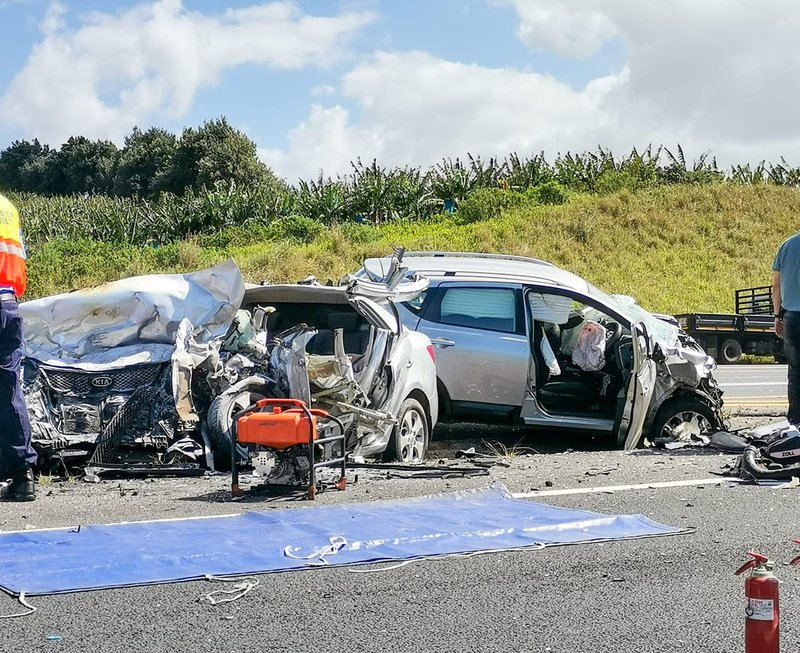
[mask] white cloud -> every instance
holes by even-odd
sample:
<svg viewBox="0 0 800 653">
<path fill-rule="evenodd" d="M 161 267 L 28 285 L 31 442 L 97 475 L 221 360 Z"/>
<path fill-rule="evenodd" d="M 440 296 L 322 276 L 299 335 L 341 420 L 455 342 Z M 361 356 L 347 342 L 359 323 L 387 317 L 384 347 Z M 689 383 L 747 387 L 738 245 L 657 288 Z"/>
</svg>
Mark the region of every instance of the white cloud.
<svg viewBox="0 0 800 653">
<path fill-rule="evenodd" d="M 199 90 L 213 86 L 227 69 L 247 63 L 287 70 L 329 65 L 343 56 L 349 38 L 374 18 L 370 12 L 350 12 L 331 17 L 316 17 L 302 13 L 293 2 L 271 2 L 211 15 L 187 10 L 179 0 L 160 0 L 114 13 L 95 12 L 81 16 L 81 25 L 72 31 L 65 25 L 65 7 L 54 1 L 42 24 L 42 38 L 0 99 L 0 121 L 56 145 L 72 134 L 120 141 L 134 124 L 185 115 Z"/>
<path fill-rule="evenodd" d="M 800 6 L 793 0 L 763 0 L 759 4 L 726 0 L 604 0 L 488 0 L 514 7 L 519 18 L 517 36 L 530 48 L 580 60 L 590 57 L 611 41 L 625 56 L 619 67 L 575 90 L 568 80 L 528 71 L 471 65 L 440 59 L 422 52 L 377 53 L 344 76 L 339 90 L 356 110 L 315 106 L 311 116 L 294 130 L 287 151 L 264 153 L 277 172 L 293 177 L 313 175 L 321 164 L 330 175 L 346 171 L 356 155 L 367 161 L 374 156 L 385 165 L 429 165 L 445 156 L 525 154 L 544 150 L 551 159 L 559 152 L 592 150 L 600 145 L 621 154 L 650 143 L 672 148 L 679 142 L 690 159 L 710 150 L 722 166 L 764 160 L 776 162 L 783 156 L 796 166 L 800 161 L 800 95 L 793 71 L 800 69 L 796 36 L 800 31 Z M 326 142 L 323 158 L 311 159 L 304 148 Z"/>
<path fill-rule="evenodd" d="M 307 120 L 300 124 L 289 133 L 289 152 L 273 149 L 261 149 L 258 154 L 278 174 L 292 183 L 300 178 L 307 179 L 313 178 L 323 171 L 327 177 L 338 173 L 345 174 L 350 171 L 350 164 L 358 155 L 353 153 L 361 151 L 370 159 L 375 156 L 382 156 L 387 152 L 382 136 L 382 125 L 359 126 L 350 124 L 350 115 L 346 109 L 338 105 L 330 108 L 314 105 Z"/>
<path fill-rule="evenodd" d="M 739 0 L 671 0 L 605 0 L 602 4 L 591 0 L 504 0 L 515 7 L 520 19 L 519 36 L 528 46 L 578 57 L 590 54 L 614 38 L 625 44 L 630 79 L 615 100 L 619 112 L 628 115 L 632 128 L 645 134 L 651 128 L 688 132 L 700 148 L 709 148 L 720 153 L 763 150 L 763 156 L 773 156 L 783 141 L 798 142 L 800 133 L 795 117 L 800 109 L 800 94 L 794 89 L 793 73 L 800 65 L 800 51 L 796 46 L 796 36 L 800 30 L 800 5 L 790 0 L 763 0 L 757 4 Z M 567 47 L 559 47 L 559 40 L 573 45 L 572 51 Z M 787 142 L 782 152 L 790 152 L 792 146 Z M 587 29 L 577 37 L 581 23 Z"/>
<path fill-rule="evenodd" d="M 524 153 L 581 147 L 606 125 L 614 129 L 614 113 L 603 108 L 607 97 L 627 80 L 627 72 L 596 80 L 578 92 L 550 76 L 505 69 L 495 69 L 443 60 L 422 52 L 379 53 L 344 76 L 340 91 L 357 105 L 361 118 L 356 122 L 344 108 L 314 106 L 309 118 L 291 132 L 288 152 L 262 151 L 262 157 L 279 173 L 291 179 L 316 174 L 321 166 L 330 175 L 348 172 L 350 161 L 358 157 L 366 161 L 376 158 L 384 165 L 430 165 L 447 156 L 462 156 L 466 153 L 503 156 L 513 151 Z"/>
<path fill-rule="evenodd" d="M 617 35 L 618 30 L 615 24 L 593 0 L 574 0 L 570 2 L 548 2 L 544 0 L 516 0 L 514 4 L 521 20 L 517 32 L 518 37 L 531 48 L 539 50 L 549 50 L 561 55 L 579 58 L 585 58 L 593 54 L 608 40 Z"/>
<path fill-rule="evenodd" d="M 324 84 L 312 88 L 311 92 L 312 96 L 317 97 L 334 94 L 336 92 L 336 88 L 333 86 L 328 84 Z"/>
</svg>

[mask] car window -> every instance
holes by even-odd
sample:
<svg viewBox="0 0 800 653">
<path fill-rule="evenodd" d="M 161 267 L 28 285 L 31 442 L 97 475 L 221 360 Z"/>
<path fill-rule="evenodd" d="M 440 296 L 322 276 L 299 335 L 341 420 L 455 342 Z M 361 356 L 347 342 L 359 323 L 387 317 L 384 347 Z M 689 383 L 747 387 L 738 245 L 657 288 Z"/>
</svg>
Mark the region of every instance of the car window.
<svg viewBox="0 0 800 653">
<path fill-rule="evenodd" d="M 416 313 L 420 313 L 422 311 L 426 298 L 428 295 L 428 291 L 424 291 L 413 299 L 403 303 L 403 305 Z"/>
<path fill-rule="evenodd" d="M 446 324 L 483 329 L 500 331 L 512 333 L 516 331 L 516 295 L 512 289 L 490 288 L 450 288 L 445 291 L 440 304 L 439 321 Z"/>
<path fill-rule="evenodd" d="M 538 321 L 559 324 L 565 323 L 568 319 L 571 310 L 576 310 L 574 301 L 569 297 L 561 295 L 546 294 L 532 291 L 528 293 L 528 302 L 533 320 Z"/>
</svg>

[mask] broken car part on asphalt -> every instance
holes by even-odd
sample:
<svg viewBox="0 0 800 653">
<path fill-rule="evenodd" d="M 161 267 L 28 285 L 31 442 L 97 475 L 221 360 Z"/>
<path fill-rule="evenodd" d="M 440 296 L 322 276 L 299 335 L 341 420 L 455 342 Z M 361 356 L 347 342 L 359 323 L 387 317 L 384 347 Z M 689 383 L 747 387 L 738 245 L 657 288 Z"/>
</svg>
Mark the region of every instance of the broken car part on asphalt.
<svg viewBox="0 0 800 653">
<path fill-rule="evenodd" d="M 409 297 L 426 283 L 398 267 L 391 287 L 354 280 L 345 286 L 325 287 L 316 283 L 245 286 L 237 266 L 231 261 L 214 268 L 186 275 L 156 275 L 127 279 L 90 289 L 23 303 L 21 309 L 28 331 L 25 354 L 23 387 L 32 422 L 34 445 L 51 466 L 88 463 L 91 474 L 124 476 L 146 473 L 148 466 L 181 474 L 229 463 L 234 415 L 264 398 L 298 399 L 314 410 L 326 410 L 343 425 L 348 455 L 384 457 L 410 463 L 423 460 L 438 411 L 435 368 L 429 339 L 402 327 L 389 300 Z M 278 481 L 305 473 L 295 465 L 274 464 L 268 477 Z M 252 467 L 249 448 L 238 447 L 242 462 Z"/>
<path fill-rule="evenodd" d="M 725 438 L 712 438 L 712 445 L 722 450 L 741 454 L 730 470 L 730 474 L 751 481 L 788 480 L 800 477 L 800 432 L 796 426 L 791 425 L 785 420 L 776 423 L 763 426 L 744 434 L 729 435 Z"/>
</svg>

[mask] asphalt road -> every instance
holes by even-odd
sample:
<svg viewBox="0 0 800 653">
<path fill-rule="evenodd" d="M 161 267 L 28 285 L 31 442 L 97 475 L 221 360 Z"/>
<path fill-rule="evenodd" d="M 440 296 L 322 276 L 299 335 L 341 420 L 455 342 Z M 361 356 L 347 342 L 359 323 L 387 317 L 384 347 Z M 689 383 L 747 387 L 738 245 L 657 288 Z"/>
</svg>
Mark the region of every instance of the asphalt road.
<svg viewBox="0 0 800 653">
<path fill-rule="evenodd" d="M 734 365 L 718 367 L 714 374 L 724 391 L 726 405 L 747 408 L 772 407 L 786 407 L 786 383 L 787 369 L 786 365 L 774 365 Z"/>
<path fill-rule="evenodd" d="M 609 513 L 641 513 L 660 522 L 695 529 L 688 535 L 423 561 L 390 570 L 376 565 L 369 574 L 336 567 L 260 577 L 260 585 L 236 603 L 212 607 L 197 600 L 218 587 L 204 581 L 33 598 L 39 610 L 30 617 L 0 621 L 0 651 L 349 651 L 545 651 L 571 653 L 609 651 L 650 653 L 743 651 L 744 579 L 732 575 L 751 547 L 775 558 L 782 591 L 783 651 L 800 649 L 800 569 L 785 564 L 799 549 L 790 540 L 800 535 L 796 506 L 797 491 L 734 485 L 721 479 L 677 487 L 543 496 L 545 503 Z M 495 441 L 494 450 L 507 453 L 486 477 L 467 479 L 390 479 L 362 473 L 346 492 L 321 494 L 317 504 L 394 499 L 503 483 L 511 492 L 549 491 L 708 478 L 732 458 L 708 453 L 572 452 L 587 442 L 559 435 L 522 439 L 521 430 L 461 426 L 443 430 L 431 453 L 446 460 L 465 442 Z M 245 510 L 272 510 L 288 504 L 256 500 L 232 503 L 227 500 L 227 477 L 87 484 L 79 481 L 40 486 L 40 498 L 34 504 L 0 504 L 0 531 L 131 520 L 223 514 Z M 0 598 L 0 614 L 12 613 L 19 606 L 10 599 Z"/>
</svg>

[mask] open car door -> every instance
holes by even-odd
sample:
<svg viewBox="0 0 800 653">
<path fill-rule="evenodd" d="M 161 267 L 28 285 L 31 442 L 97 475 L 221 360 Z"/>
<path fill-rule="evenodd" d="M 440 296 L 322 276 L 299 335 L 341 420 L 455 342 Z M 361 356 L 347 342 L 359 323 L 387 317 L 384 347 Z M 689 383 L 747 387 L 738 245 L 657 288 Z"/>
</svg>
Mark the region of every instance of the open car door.
<svg viewBox="0 0 800 653">
<path fill-rule="evenodd" d="M 637 447 L 642 437 L 642 428 L 651 402 L 655 384 L 656 374 L 656 363 L 652 359 L 653 344 L 645 326 L 642 322 L 634 322 L 631 327 L 633 351 L 633 365 L 628 382 L 626 397 L 621 413 L 617 434 L 617 442 L 624 442 L 624 450 L 631 450 Z"/>
</svg>

